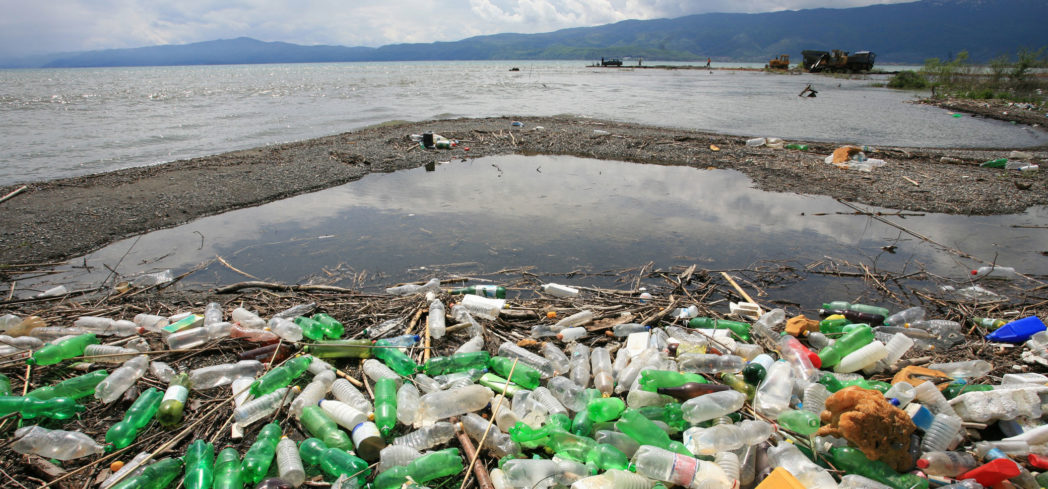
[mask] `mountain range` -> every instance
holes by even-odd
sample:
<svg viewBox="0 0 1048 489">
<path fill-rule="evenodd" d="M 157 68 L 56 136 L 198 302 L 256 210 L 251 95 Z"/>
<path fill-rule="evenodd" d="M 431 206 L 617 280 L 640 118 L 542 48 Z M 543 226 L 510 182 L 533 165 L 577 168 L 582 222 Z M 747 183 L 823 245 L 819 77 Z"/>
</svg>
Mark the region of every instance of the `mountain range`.
<svg viewBox="0 0 1048 489">
<path fill-rule="evenodd" d="M 721 13 L 700 14 L 671 19 L 629 20 L 600 26 L 573 28 L 538 34 L 501 34 L 471 37 L 461 41 L 388 45 L 379 47 L 309 46 L 242 38 L 183 44 L 56 54 L 11 60 L 0 60 L 0 67 L 81 67 L 375 61 L 585 59 L 628 57 L 650 60 L 704 60 L 764 62 L 780 54 L 789 54 L 798 62 L 802 49 L 874 50 L 878 63 L 920 64 L 927 58 L 948 59 L 966 49 L 972 62 L 985 62 L 1000 55 L 1014 55 L 1021 48 L 1037 49 L 1048 44 L 1048 2 L 1041 0 L 924 0 L 915 2 L 842 9 L 826 8 L 751 14 Z"/>
</svg>

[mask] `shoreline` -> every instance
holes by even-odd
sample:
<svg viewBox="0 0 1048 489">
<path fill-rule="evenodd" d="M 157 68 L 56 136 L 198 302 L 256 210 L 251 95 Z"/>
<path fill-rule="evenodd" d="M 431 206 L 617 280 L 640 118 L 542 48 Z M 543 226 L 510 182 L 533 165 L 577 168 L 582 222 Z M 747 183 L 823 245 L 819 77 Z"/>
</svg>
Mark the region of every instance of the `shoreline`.
<svg viewBox="0 0 1048 489">
<path fill-rule="evenodd" d="M 374 172 L 391 172 L 452 159 L 514 154 L 565 155 L 641 163 L 738 170 L 751 178 L 757 188 L 769 191 L 824 195 L 860 204 L 911 211 L 990 215 L 1020 212 L 1032 206 L 1048 204 L 1048 179 L 1044 171 L 1022 172 L 980 168 L 977 163 L 1007 155 L 1008 149 L 877 148 L 869 157 L 887 160 L 888 165 L 869 172 L 839 169 L 822 161 L 838 143 L 788 141 L 810 144 L 809 152 L 745 147 L 745 137 L 592 119 L 524 116 L 518 117 L 472 118 L 390 123 L 324 137 L 98 174 L 25 184 L 27 189 L 0 205 L 0 265 L 61 261 L 93 251 L 115 241 L 146 232 L 175 226 L 203 217 L 341 185 Z M 422 150 L 409 137 L 429 130 L 460 141 L 460 147 L 449 150 Z M 1032 148 L 1038 160 L 1048 158 L 1048 147 Z M 0 196 L 16 190 L 21 184 L 0 188 Z M 523 121 L 523 128 L 512 128 L 511 121 Z M 942 162 L 944 156 L 957 161 Z"/>
</svg>

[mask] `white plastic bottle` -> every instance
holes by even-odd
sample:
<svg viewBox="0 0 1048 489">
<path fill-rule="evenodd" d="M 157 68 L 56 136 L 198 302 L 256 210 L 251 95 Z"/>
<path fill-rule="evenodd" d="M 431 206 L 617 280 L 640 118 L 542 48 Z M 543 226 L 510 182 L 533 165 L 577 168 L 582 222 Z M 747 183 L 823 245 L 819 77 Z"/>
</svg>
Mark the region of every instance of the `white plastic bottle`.
<svg viewBox="0 0 1048 489">
<path fill-rule="evenodd" d="M 957 378 L 974 378 L 981 377 L 989 373 L 993 369 L 992 365 L 984 360 L 977 360 L 956 361 L 954 362 L 930 364 L 927 367 L 934 370 L 940 370 L 950 377 Z"/>
<path fill-rule="evenodd" d="M 962 424 L 961 418 L 951 415 L 941 413 L 936 415 L 930 427 L 926 431 L 922 441 L 921 448 L 923 452 L 938 452 L 948 450 L 954 439 L 960 431 Z"/>
<path fill-rule="evenodd" d="M 276 459 L 279 477 L 289 483 L 294 487 L 299 487 L 305 482 L 305 474 L 303 465 L 296 442 L 285 436 L 278 442 L 276 449 Z"/>
<path fill-rule="evenodd" d="M 354 386 L 346 379 L 339 378 L 332 383 L 331 392 L 336 399 L 363 412 L 370 412 L 374 409 L 370 401 Z"/>
<path fill-rule="evenodd" d="M 568 357 L 563 351 L 562 349 L 550 342 L 544 342 L 540 350 L 542 354 L 552 365 L 558 375 L 566 375 L 570 370 L 570 361 Z"/>
<path fill-rule="evenodd" d="M 563 328 L 560 332 L 556 334 L 557 339 L 566 343 L 576 341 L 586 336 L 588 332 L 585 327 L 578 326 L 580 327 Z"/>
<path fill-rule="evenodd" d="M 411 284 L 407 284 L 386 289 L 386 293 L 397 296 L 403 296 L 420 294 L 424 294 L 428 292 L 435 292 L 439 291 L 440 283 L 439 279 L 433 278 L 423 285 Z"/>
<path fill-rule="evenodd" d="M 143 329 L 133 322 L 124 320 L 114 320 L 109 318 L 93 316 L 83 316 L 74 321 L 73 326 L 81 328 L 98 335 L 114 335 L 124 337 L 140 333 Z"/>
<path fill-rule="evenodd" d="M 327 413 L 337 424 L 350 431 L 359 424 L 368 420 L 368 414 L 353 406 L 340 401 L 330 400 L 320 400 L 319 405 L 323 411 Z"/>
<path fill-rule="evenodd" d="M 971 271 L 971 275 L 975 278 L 980 278 L 1002 280 L 1012 280 L 1020 278 L 1020 276 L 1013 267 L 996 266 L 983 266 Z"/>
<path fill-rule="evenodd" d="M 140 313 L 134 317 L 133 322 L 137 325 L 147 330 L 147 331 L 158 332 L 170 322 L 168 318 L 163 316 Z"/>
<path fill-rule="evenodd" d="M 527 402 L 530 406 L 530 410 L 534 410 L 539 409 L 549 414 L 567 414 L 567 409 L 552 393 L 548 388 L 540 386 L 533 390 L 528 397 Z"/>
<path fill-rule="evenodd" d="M 579 294 L 579 290 L 568 286 L 554 283 L 548 283 L 541 286 L 542 292 L 553 297 L 565 298 L 577 296 Z"/>
<path fill-rule="evenodd" d="M 469 340 L 465 342 L 456 349 L 454 353 L 464 353 L 480 351 L 484 348 L 484 339 L 482 335 L 476 335 Z"/>
<path fill-rule="evenodd" d="M 848 373 L 854 372 L 872 366 L 889 354 L 884 344 L 879 341 L 875 340 L 844 356 L 834 368 L 835 372 Z"/>
</svg>

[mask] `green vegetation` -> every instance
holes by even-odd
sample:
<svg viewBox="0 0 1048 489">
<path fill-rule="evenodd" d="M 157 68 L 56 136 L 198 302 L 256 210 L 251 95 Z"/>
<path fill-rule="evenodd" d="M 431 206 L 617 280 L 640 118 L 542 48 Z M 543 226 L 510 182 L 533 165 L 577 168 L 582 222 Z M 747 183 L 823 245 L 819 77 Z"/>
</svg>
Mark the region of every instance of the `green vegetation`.
<svg viewBox="0 0 1048 489">
<path fill-rule="evenodd" d="M 1048 58 L 1045 54 L 1047 46 L 1035 51 L 1025 48 L 1019 50 L 1014 60 L 1006 55 L 998 56 L 985 66 L 970 65 L 968 51 L 962 51 L 951 60 L 944 61 L 937 58 L 928 59 L 919 73 L 901 71 L 888 85 L 894 88 L 924 88 L 918 85 L 923 82 L 932 88 L 933 96 L 937 98 L 954 97 L 972 99 L 1001 99 L 1023 102 L 1040 102 L 1045 100 L 1045 95 L 1048 90 L 1048 77 L 1035 71 L 1048 68 Z"/>
</svg>

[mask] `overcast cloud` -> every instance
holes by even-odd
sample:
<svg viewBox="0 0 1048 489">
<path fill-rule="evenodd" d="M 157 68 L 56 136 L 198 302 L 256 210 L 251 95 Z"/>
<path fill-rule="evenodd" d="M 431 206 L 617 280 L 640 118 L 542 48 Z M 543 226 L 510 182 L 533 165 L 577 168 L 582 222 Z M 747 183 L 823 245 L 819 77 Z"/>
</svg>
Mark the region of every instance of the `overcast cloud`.
<svg viewBox="0 0 1048 489">
<path fill-rule="evenodd" d="M 706 12 L 762 12 L 825 7 L 840 8 L 886 3 L 901 3 L 914 0 L 444 0 L 305 0 L 294 2 L 281 0 L 49 0 L 30 2 L 23 0 L 0 0 L 0 55 L 18 55 L 187 43 L 245 36 L 267 41 L 283 41 L 308 45 L 379 46 L 394 43 L 452 41 L 478 35 L 508 32 L 523 33 L 547 32 L 563 28 L 600 25 L 628 19 L 670 18 Z"/>
</svg>

